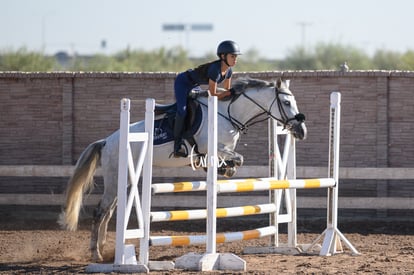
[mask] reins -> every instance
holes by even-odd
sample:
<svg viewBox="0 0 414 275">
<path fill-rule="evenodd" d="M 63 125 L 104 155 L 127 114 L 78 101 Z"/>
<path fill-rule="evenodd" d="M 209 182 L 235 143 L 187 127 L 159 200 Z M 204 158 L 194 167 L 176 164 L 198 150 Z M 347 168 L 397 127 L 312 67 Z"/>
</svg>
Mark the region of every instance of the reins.
<svg viewBox="0 0 414 275">
<path fill-rule="evenodd" d="M 285 92 L 280 91 L 276 85 L 275 87 L 275 96 L 272 102 L 267 110 L 253 99 L 253 98 L 247 95 L 244 91 L 236 97 L 234 97 L 228 106 L 228 119 L 232 124 L 236 128 L 240 131 L 246 134 L 248 127 L 271 118 L 275 119 L 283 125 L 284 129 L 288 128 L 290 121 L 295 120 L 302 122 L 305 120 L 305 116 L 301 113 L 296 114 L 294 117 L 290 118 L 287 115 L 282 105 L 279 95 L 283 94 L 288 95 L 292 95 Z M 256 115 L 243 124 L 232 116 L 230 110 L 231 105 L 242 95 L 248 99 L 263 111 L 257 115 Z M 276 102 L 280 113 L 283 118 L 278 118 L 271 114 L 271 109 Z M 264 119 L 255 120 L 262 115 L 266 115 Z"/>
<path fill-rule="evenodd" d="M 289 122 L 295 120 L 301 122 L 305 121 L 305 116 L 301 113 L 296 114 L 294 117 L 290 118 L 287 115 L 282 105 L 279 95 L 283 94 L 288 95 L 292 95 L 282 91 L 275 85 L 275 96 L 272 101 L 270 105 L 268 110 L 267 110 L 253 99 L 253 98 L 247 95 L 244 91 L 237 95 L 232 98 L 227 108 L 227 116 L 219 112 L 217 114 L 229 121 L 239 132 L 246 133 L 249 127 L 260 122 L 265 121 L 270 118 L 274 119 L 282 124 L 284 129 L 290 129 Z M 241 95 L 248 99 L 263 111 L 249 119 L 246 123 L 242 123 L 231 115 L 231 105 L 235 103 Z M 278 118 L 274 116 L 271 112 L 272 106 L 276 103 L 282 118 Z M 261 116 L 266 115 L 266 117 L 262 119 L 256 120 Z M 201 104 L 207 107 L 207 105 L 197 100 Z"/>
</svg>

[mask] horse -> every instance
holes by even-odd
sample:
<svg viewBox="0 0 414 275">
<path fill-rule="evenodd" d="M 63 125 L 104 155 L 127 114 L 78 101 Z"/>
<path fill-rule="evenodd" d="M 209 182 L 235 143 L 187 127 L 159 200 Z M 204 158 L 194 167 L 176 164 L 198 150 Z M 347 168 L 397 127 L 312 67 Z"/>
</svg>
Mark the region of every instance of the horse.
<svg viewBox="0 0 414 275">
<path fill-rule="evenodd" d="M 232 86 L 236 93 L 225 100 L 219 100 L 218 105 L 218 157 L 223 161 L 218 173 L 227 177 L 233 176 L 237 168 L 243 164 L 243 156 L 234 151 L 241 133 L 245 132 L 248 127 L 258 122 L 271 118 L 275 119 L 297 139 L 301 140 L 306 138 L 307 132 L 304 115 L 299 112 L 293 93 L 289 89 L 289 81 L 279 79 L 275 82 L 249 78 L 242 78 L 234 81 Z M 102 255 L 103 247 L 105 243 L 108 223 L 116 207 L 119 131 L 118 130 L 106 138 L 91 143 L 81 154 L 75 166 L 73 174 L 69 180 L 66 192 L 66 200 L 58 221 L 62 228 L 68 230 L 76 230 L 78 223 L 79 213 L 82 203 L 82 194 L 93 188 L 93 178 L 98 165 L 102 167 L 104 183 L 104 193 L 98 205 L 94 211 L 90 247 L 92 255 L 92 260 L 98 262 L 103 260 Z M 156 124 L 154 132 L 153 165 L 161 167 L 179 167 L 193 165 L 193 157 L 183 158 L 176 158 L 170 156 L 173 151 L 173 140 L 168 140 L 155 145 L 155 136 L 160 134 L 161 127 Z M 201 119 L 191 138 L 196 144 L 185 141 L 187 147 L 196 146 L 198 156 L 207 153 L 208 121 L 207 97 L 199 96 L 193 100 L 199 105 Z M 143 121 L 130 124 L 130 132 L 143 132 L 145 126 Z M 139 153 L 139 146 L 132 144 L 131 148 L 135 161 Z M 164 125 L 168 124 L 163 119 L 167 114 L 161 114 L 156 117 L 156 122 L 164 121 Z M 164 105 L 158 109 L 165 110 L 169 109 Z M 265 118 L 259 120 L 260 116 Z"/>
</svg>

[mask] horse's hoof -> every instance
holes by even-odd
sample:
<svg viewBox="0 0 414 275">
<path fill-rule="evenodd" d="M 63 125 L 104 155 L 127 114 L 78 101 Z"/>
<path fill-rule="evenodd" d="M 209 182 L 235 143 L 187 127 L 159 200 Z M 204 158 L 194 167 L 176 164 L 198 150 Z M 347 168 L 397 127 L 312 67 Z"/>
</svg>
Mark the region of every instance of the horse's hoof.
<svg viewBox="0 0 414 275">
<path fill-rule="evenodd" d="M 231 167 L 238 167 L 242 166 L 243 162 L 243 160 L 237 159 L 234 159 L 230 160 L 226 160 L 225 162 L 226 166 L 225 166 L 226 168 Z"/>
<path fill-rule="evenodd" d="M 227 168 L 222 167 L 218 167 L 220 168 L 217 168 L 217 171 L 218 175 L 225 176 Z M 207 173 L 207 168 L 206 171 Z"/>
<path fill-rule="evenodd" d="M 219 167 L 217 170 L 218 175 L 225 176 L 223 177 L 230 178 L 236 174 L 237 168 L 235 167 Z"/>
<path fill-rule="evenodd" d="M 244 160 L 242 159 L 236 159 L 238 160 L 234 160 L 234 165 L 237 167 L 239 167 L 243 165 Z"/>
<path fill-rule="evenodd" d="M 235 167 L 233 167 L 225 169 L 225 172 L 223 176 L 227 178 L 230 178 L 234 176 L 237 170 Z"/>
<path fill-rule="evenodd" d="M 239 167 L 243 165 L 244 161 L 243 155 L 242 157 L 241 155 L 238 157 L 233 159 L 234 165 L 237 167 Z"/>
</svg>

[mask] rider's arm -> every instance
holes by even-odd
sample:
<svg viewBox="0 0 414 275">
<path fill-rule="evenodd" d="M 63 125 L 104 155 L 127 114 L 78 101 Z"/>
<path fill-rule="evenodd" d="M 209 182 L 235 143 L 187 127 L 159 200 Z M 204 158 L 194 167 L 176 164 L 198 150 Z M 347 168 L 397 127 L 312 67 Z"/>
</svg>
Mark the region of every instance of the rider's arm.
<svg viewBox="0 0 414 275">
<path fill-rule="evenodd" d="M 223 85 L 226 90 L 230 90 L 231 88 L 231 78 L 226 78 L 224 81 L 224 85 Z"/>
<path fill-rule="evenodd" d="M 231 92 L 227 89 L 230 89 L 231 80 L 230 79 L 226 79 L 224 83 L 224 86 L 227 91 L 218 93 L 217 90 L 217 83 L 210 79 L 209 82 L 209 94 L 212 96 L 217 96 L 219 100 L 223 98 L 231 95 Z"/>
</svg>

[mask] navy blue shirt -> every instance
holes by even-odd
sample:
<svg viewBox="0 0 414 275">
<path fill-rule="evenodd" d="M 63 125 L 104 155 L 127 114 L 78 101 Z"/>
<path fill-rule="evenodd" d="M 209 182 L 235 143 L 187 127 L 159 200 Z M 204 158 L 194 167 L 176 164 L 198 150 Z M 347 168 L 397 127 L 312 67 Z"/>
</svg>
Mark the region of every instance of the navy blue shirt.
<svg viewBox="0 0 414 275">
<path fill-rule="evenodd" d="M 216 83 L 220 83 L 226 79 L 231 78 L 232 74 L 232 69 L 230 66 L 227 70 L 225 75 L 223 76 L 221 73 L 221 60 L 217 60 L 212 62 L 201 65 L 194 69 L 191 69 L 187 71 L 191 79 L 194 83 L 195 84 L 199 85 L 203 85 L 208 84 L 210 79 Z"/>
</svg>

